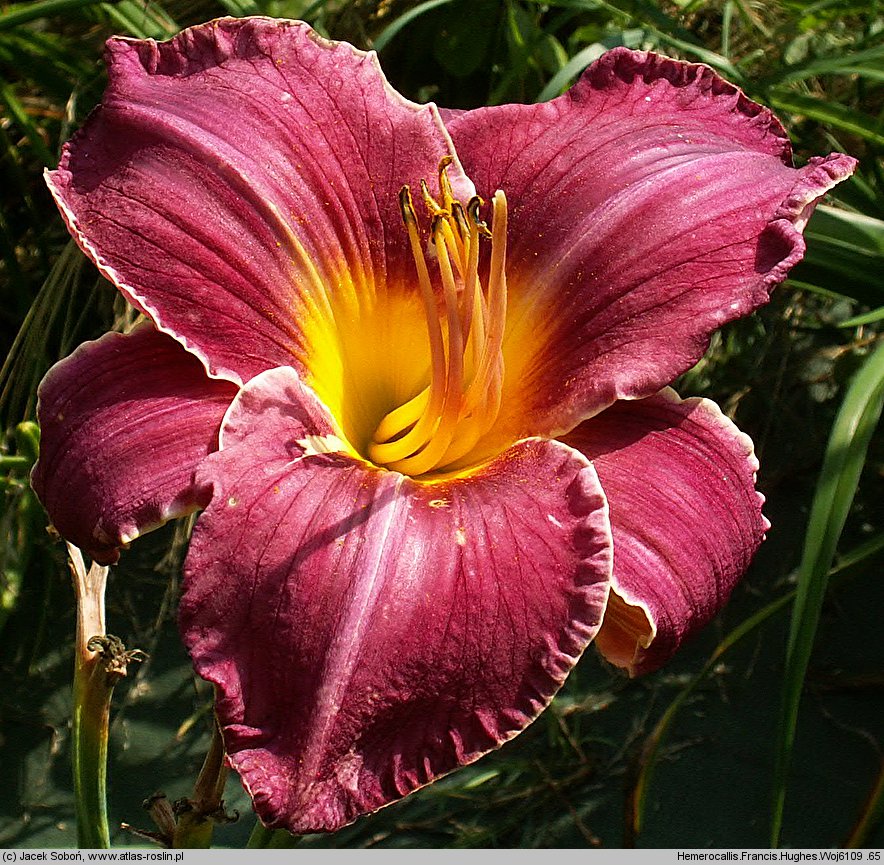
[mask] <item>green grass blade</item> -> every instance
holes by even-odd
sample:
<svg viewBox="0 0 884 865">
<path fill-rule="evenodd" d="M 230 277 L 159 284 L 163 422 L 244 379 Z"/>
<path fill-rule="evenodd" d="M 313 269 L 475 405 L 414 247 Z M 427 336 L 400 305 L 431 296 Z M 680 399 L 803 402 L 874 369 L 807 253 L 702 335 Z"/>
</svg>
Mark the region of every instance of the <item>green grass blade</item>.
<svg viewBox="0 0 884 865">
<path fill-rule="evenodd" d="M 24 27 L 0 36 L 0 59 L 9 68 L 14 69 L 17 81 L 27 83 L 34 91 L 28 95 L 39 93 L 45 97 L 65 103 L 71 96 L 72 84 L 93 74 L 94 64 L 73 53 L 65 43 L 50 33 L 43 33 Z"/>
<path fill-rule="evenodd" d="M 78 291 L 83 281 L 85 258 L 72 239 L 58 258 L 39 293 L 30 307 L 0 371 L 0 427 L 10 426 L 21 420 L 33 418 L 37 384 L 47 369 L 57 358 L 48 355 L 47 338 L 56 328 L 59 316 L 67 299 L 76 296 L 86 309 L 91 303 Z"/>
<path fill-rule="evenodd" d="M 855 825 L 852 829 L 849 836 L 843 846 L 847 848 L 856 848 L 867 846 L 868 839 L 874 829 L 884 818 L 884 758 L 882 758 L 875 781 Z"/>
<path fill-rule="evenodd" d="M 848 328 L 857 327 L 863 325 L 875 323 L 884 319 L 884 307 L 879 307 L 865 314 L 856 316 L 839 323 L 839 327 Z"/>
<path fill-rule="evenodd" d="M 884 306 L 884 286 L 881 281 L 881 275 L 884 271 L 884 221 L 873 217 L 820 205 L 806 229 L 807 251 L 805 258 L 792 272 L 790 282 L 811 286 L 861 302 L 873 307 Z"/>
<path fill-rule="evenodd" d="M 412 21 L 432 9 L 448 4 L 454 0 L 426 0 L 408 11 L 389 24 L 373 41 L 372 46 L 376 52 L 382 51 L 391 40 L 405 27 Z"/>
<path fill-rule="evenodd" d="M 663 745 L 677 716 L 695 690 L 716 667 L 724 655 L 744 638 L 755 631 L 794 600 L 797 593 L 795 589 L 770 602 L 736 626 L 721 640 L 697 674 L 682 688 L 669 705 L 644 742 L 639 769 L 628 798 L 629 824 L 627 828 L 634 838 L 642 831 L 649 790 Z M 829 579 L 843 578 L 856 566 L 884 550 L 884 533 L 859 545 L 839 558 L 838 564 L 829 571 Z"/>
<path fill-rule="evenodd" d="M 872 253 L 884 258 L 884 221 L 869 216 L 823 205 L 818 207 L 811 221 L 807 227 L 807 233 L 813 243 L 825 240 L 840 244 L 850 252 L 863 254 Z"/>
<path fill-rule="evenodd" d="M 732 82 L 741 85 L 745 82 L 745 77 L 739 69 L 730 62 L 727 58 L 716 52 L 685 40 L 676 38 L 665 32 L 654 32 L 664 45 L 679 52 L 694 62 L 698 61 L 707 64 L 718 71 Z"/>
<path fill-rule="evenodd" d="M 795 82 L 822 75 L 837 74 L 843 75 L 854 74 L 880 79 L 884 70 L 880 64 L 884 61 L 884 44 L 868 49 L 814 60 L 798 65 L 786 67 L 759 83 L 763 86 Z"/>
<path fill-rule="evenodd" d="M 665 34 L 677 40 L 687 40 L 693 47 L 700 44 L 693 33 L 683 25 L 681 16 L 674 16 L 667 13 L 660 4 L 651 0 L 597 0 L 598 6 L 609 9 L 625 17 L 629 20 L 653 30 L 657 34 Z"/>
<path fill-rule="evenodd" d="M 608 49 L 602 43 L 593 43 L 580 51 L 572 57 L 568 61 L 552 78 L 537 97 L 536 102 L 544 102 L 558 95 L 592 62 Z"/>
<path fill-rule="evenodd" d="M 663 743 L 675 718 L 696 689 L 715 667 L 720 659 L 729 649 L 787 605 L 794 598 L 795 592 L 790 592 L 767 605 L 732 630 L 713 652 L 702 668 L 677 695 L 667 708 L 645 741 L 642 751 L 639 772 L 628 798 L 629 828 L 633 836 L 637 836 L 642 830 L 648 794 Z"/>
<path fill-rule="evenodd" d="M 31 120 L 24 107 L 16 95 L 11 85 L 0 79 L 0 102 L 6 105 L 10 115 L 17 123 L 27 137 L 31 147 L 36 155 L 41 161 L 45 167 L 54 168 L 57 162 L 56 158 L 46 145 L 37 128 Z"/>
<path fill-rule="evenodd" d="M 100 7 L 110 21 L 127 35 L 140 39 L 152 39 L 163 40 L 171 38 L 181 29 L 160 4 L 136 2 L 138 0 L 117 0 L 113 3 L 102 3 Z"/>
<path fill-rule="evenodd" d="M 828 582 L 828 575 L 841 533 L 854 498 L 870 441 L 884 405 L 884 342 L 867 359 L 851 383 L 832 428 L 808 523 L 786 655 L 782 705 L 776 738 L 771 829 L 771 845 L 778 846 L 781 835 L 786 790 L 801 695 Z"/>
<path fill-rule="evenodd" d="M 0 32 L 10 30 L 18 26 L 41 18 L 64 14 L 76 9 L 96 4 L 96 0 L 40 0 L 40 2 L 23 3 L 13 6 L 0 15 Z"/>
<path fill-rule="evenodd" d="M 804 116 L 833 128 L 857 135 L 877 145 L 884 145 L 884 130 L 876 119 L 859 111 L 829 100 L 797 93 L 783 89 L 771 90 L 770 100 L 776 110 L 791 114 Z"/>
<path fill-rule="evenodd" d="M 229 14 L 236 17 L 242 17 L 261 14 L 261 10 L 253 0 L 219 0 L 219 3 L 225 10 Z"/>
</svg>

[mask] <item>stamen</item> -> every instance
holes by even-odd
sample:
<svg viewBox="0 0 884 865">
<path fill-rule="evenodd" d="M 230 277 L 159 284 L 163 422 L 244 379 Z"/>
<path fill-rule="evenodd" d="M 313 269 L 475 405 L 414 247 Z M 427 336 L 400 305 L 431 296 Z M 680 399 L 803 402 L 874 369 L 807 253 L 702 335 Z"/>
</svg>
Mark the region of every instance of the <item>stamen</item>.
<svg viewBox="0 0 884 865">
<path fill-rule="evenodd" d="M 492 199 L 493 215 L 493 223 L 491 261 L 489 271 L 488 306 L 489 329 L 484 342 L 484 349 L 478 370 L 468 391 L 465 409 L 470 411 L 479 406 L 493 381 L 495 364 L 501 359 L 501 353 L 507 309 L 507 292 L 505 270 L 507 215 L 507 202 L 503 190 L 498 190 Z"/>
<path fill-rule="evenodd" d="M 484 335 L 484 324 L 482 320 L 482 304 L 481 289 L 478 282 L 479 232 L 475 219 L 472 224 L 466 223 L 467 233 L 465 237 L 464 255 L 467 260 L 462 303 L 462 326 L 465 340 L 470 347 L 470 360 L 472 369 L 476 370 L 481 352 L 481 341 Z M 479 326 L 478 331 L 474 332 L 474 319 Z M 469 203 L 481 201 L 477 196 Z"/>
<path fill-rule="evenodd" d="M 474 196 L 468 203 L 467 208 L 471 219 L 475 224 L 480 232 L 486 237 L 491 238 L 492 234 L 487 225 L 479 216 L 479 211 L 484 202 L 479 196 Z"/>
<path fill-rule="evenodd" d="M 450 217 L 444 219 L 438 215 L 436 219 L 439 223 L 443 242 L 447 246 L 449 255 L 454 257 L 454 262 L 460 277 L 464 278 L 464 262 L 465 248 L 463 240 L 459 237 L 458 233 L 453 230 L 450 223 Z M 437 251 L 438 257 L 438 239 L 434 230 L 434 240 L 433 244 Z"/>
<path fill-rule="evenodd" d="M 443 207 L 450 212 L 451 206 L 455 201 L 455 199 L 450 181 L 447 175 L 447 169 L 453 162 L 453 157 L 450 155 L 445 155 L 440 161 L 438 172 L 439 186 L 443 201 Z"/>
<path fill-rule="evenodd" d="M 460 319 L 453 273 L 445 244 L 439 242 L 441 227 L 437 219 L 434 226 L 434 235 L 438 252 L 440 271 L 442 278 L 448 328 L 448 349 L 447 382 L 444 406 L 437 429 L 424 448 L 416 454 L 407 458 L 388 463 L 389 468 L 414 476 L 422 474 L 434 468 L 448 449 L 456 430 L 462 401 L 463 363 L 463 337 L 460 327 Z"/>
<path fill-rule="evenodd" d="M 427 387 L 416 396 L 386 415 L 377 428 L 374 435 L 375 442 L 383 442 L 388 441 L 396 437 L 413 425 L 422 415 L 426 411 L 431 388 Z"/>
<path fill-rule="evenodd" d="M 445 400 L 446 379 L 445 358 L 441 327 L 436 310 L 436 303 L 422 249 L 416 222 L 416 218 L 409 188 L 405 185 L 400 192 L 400 208 L 409 237 L 412 254 L 416 265 L 427 324 L 431 353 L 431 367 L 429 397 L 426 408 L 411 429 L 400 438 L 389 444 L 372 443 L 369 447 L 369 457 L 377 464 L 385 464 L 392 460 L 401 459 L 423 445 L 433 433 Z"/>
<path fill-rule="evenodd" d="M 496 420 L 500 409 L 504 372 L 502 349 L 507 306 L 505 267 L 507 219 L 506 196 L 499 190 L 492 199 L 492 228 L 480 219 L 481 198 L 474 197 L 464 206 L 456 200 L 446 170 L 453 160 L 447 156 L 439 166 L 439 200 L 432 195 L 426 183 L 421 181 L 422 198 L 432 219 L 430 253 L 435 253 L 442 289 L 442 311 L 433 291 L 410 191 L 406 185 L 400 192 L 400 206 L 415 265 L 425 313 L 430 350 L 429 384 L 423 390 L 385 415 L 376 427 L 367 455 L 375 463 L 415 477 L 444 470 L 468 456 Z M 491 238 L 491 251 L 487 295 L 483 291 L 479 275 L 479 246 L 481 237 Z"/>
</svg>

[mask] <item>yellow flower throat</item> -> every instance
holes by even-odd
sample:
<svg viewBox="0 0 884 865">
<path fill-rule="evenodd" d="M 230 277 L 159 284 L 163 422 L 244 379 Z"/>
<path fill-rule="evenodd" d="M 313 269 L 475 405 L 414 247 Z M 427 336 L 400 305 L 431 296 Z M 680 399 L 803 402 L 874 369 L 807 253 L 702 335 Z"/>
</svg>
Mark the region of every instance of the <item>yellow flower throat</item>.
<svg viewBox="0 0 884 865">
<path fill-rule="evenodd" d="M 431 218 L 429 256 L 438 266 L 442 289 L 441 304 L 434 291 L 409 186 L 400 190 L 400 206 L 417 273 L 430 350 L 429 384 L 413 397 L 384 415 L 368 443 L 366 457 L 375 464 L 412 476 L 456 470 L 498 419 L 504 375 L 503 340 L 507 308 L 506 263 L 507 202 L 502 190 L 493 195 L 491 229 L 479 216 L 482 199 L 473 196 L 465 207 L 455 198 L 446 170 L 452 159 L 443 158 L 439 172 L 440 199 L 433 198 L 425 182 L 421 182 L 422 197 Z M 491 250 L 486 287 L 479 278 L 480 241 L 490 238 Z"/>
</svg>

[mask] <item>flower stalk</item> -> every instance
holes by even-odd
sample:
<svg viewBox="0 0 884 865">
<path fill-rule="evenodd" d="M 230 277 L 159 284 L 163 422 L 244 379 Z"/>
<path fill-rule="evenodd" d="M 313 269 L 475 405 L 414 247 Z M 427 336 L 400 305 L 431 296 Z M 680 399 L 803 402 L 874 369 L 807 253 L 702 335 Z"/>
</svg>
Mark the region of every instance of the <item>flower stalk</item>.
<svg viewBox="0 0 884 865">
<path fill-rule="evenodd" d="M 146 656 L 141 650 L 127 650 L 119 638 L 105 633 L 105 613 L 104 600 L 109 568 L 93 563 L 87 571 L 80 548 L 67 543 L 77 607 L 77 621 L 73 694 L 72 741 L 72 766 L 74 782 L 78 843 L 81 848 L 104 849 L 110 847 L 107 813 L 106 776 L 110 702 L 114 687 L 127 673 L 127 663 L 143 660 Z"/>
<path fill-rule="evenodd" d="M 108 568 L 93 563 L 87 572 L 81 551 L 71 544 L 67 544 L 77 605 L 77 622 L 73 695 L 72 756 L 78 843 L 80 848 L 110 848 L 106 798 L 106 777 L 109 710 L 114 681 L 108 673 L 102 650 L 96 638 L 104 634 L 104 599 Z"/>
<path fill-rule="evenodd" d="M 188 848 L 195 849 L 210 848 L 215 822 L 231 822 L 237 819 L 239 815 L 228 816 L 224 809 L 223 794 L 229 770 L 225 758 L 224 745 L 217 719 L 213 725 L 213 734 L 209 749 L 196 782 L 192 799 L 186 801 L 184 808 L 181 803 L 175 803 L 178 807 L 178 817 L 176 822 L 171 847 L 178 849 Z"/>
</svg>

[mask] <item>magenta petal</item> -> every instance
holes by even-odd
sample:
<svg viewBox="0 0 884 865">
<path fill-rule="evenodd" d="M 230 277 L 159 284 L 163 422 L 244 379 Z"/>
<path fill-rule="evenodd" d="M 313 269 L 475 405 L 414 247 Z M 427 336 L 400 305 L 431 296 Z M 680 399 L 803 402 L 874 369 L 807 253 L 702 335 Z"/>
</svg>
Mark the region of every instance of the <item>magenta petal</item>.
<svg viewBox="0 0 884 865">
<path fill-rule="evenodd" d="M 668 389 L 656 396 L 637 402 L 621 401 L 576 429 L 563 439 L 593 460 L 610 504 L 614 543 L 614 579 L 610 605 L 596 645 L 609 660 L 635 674 L 653 670 L 668 660 L 682 641 L 704 625 L 718 612 L 747 568 L 769 525 L 761 512 L 763 498 L 754 487 L 757 465 L 751 441 L 712 402 L 700 399 L 681 400 Z"/>
<path fill-rule="evenodd" d="M 214 487 L 214 497 L 195 528 L 187 563 L 180 623 L 198 673 L 218 685 L 217 707 L 231 764 L 241 775 L 264 824 L 300 832 L 335 829 L 402 796 L 494 748 L 523 729 L 546 706 L 600 625 L 609 586 L 611 554 L 607 508 L 594 469 L 582 455 L 556 441 L 526 440 L 471 477 L 423 485 L 396 473 L 374 469 L 340 454 L 315 453 L 333 430 L 323 408 L 290 369 L 263 373 L 245 387 L 226 418 L 221 450 L 204 461 L 198 477 Z"/>
<path fill-rule="evenodd" d="M 50 370 L 40 386 L 38 416 L 41 426 L 41 455 L 33 470 L 31 482 L 58 532 L 104 565 L 118 560 L 120 549 L 140 534 L 206 503 L 193 481 L 195 467 L 215 446 L 219 424 L 237 389 L 231 383 L 209 379 L 199 362 L 172 339 L 145 325 L 126 335 L 111 333 L 94 342 L 87 342 Z"/>
<path fill-rule="evenodd" d="M 775 118 L 705 66 L 687 64 L 643 52 L 615 49 L 594 63 L 569 93 L 547 104 L 499 106 L 448 116 L 447 124 L 466 170 L 483 196 L 504 188 L 510 203 L 508 261 L 514 353 L 524 352 L 525 334 L 542 333 L 536 354 L 520 373 L 519 392 L 528 403 L 532 432 L 560 433 L 619 398 L 651 396 L 702 357 L 712 331 L 766 302 L 770 290 L 804 254 L 801 233 L 817 199 L 852 172 L 856 161 L 839 153 L 793 170 L 786 135 Z"/>
<path fill-rule="evenodd" d="M 47 176 L 72 235 L 127 298 L 204 359 L 212 373 L 240 382 L 267 368 L 294 364 L 303 370 L 306 348 L 303 327 L 342 296 L 367 298 L 404 278 L 413 284 L 413 267 L 398 205 L 399 187 L 435 177 L 440 160 L 453 149 L 434 107 L 410 104 L 388 86 L 374 57 L 343 43 L 327 42 L 302 23 L 264 18 L 221 19 L 185 31 L 167 43 L 114 39 L 108 43 L 109 84 L 101 106 L 65 148 L 58 170 Z M 448 172 L 460 192 L 473 188 L 455 165 Z"/>
</svg>

